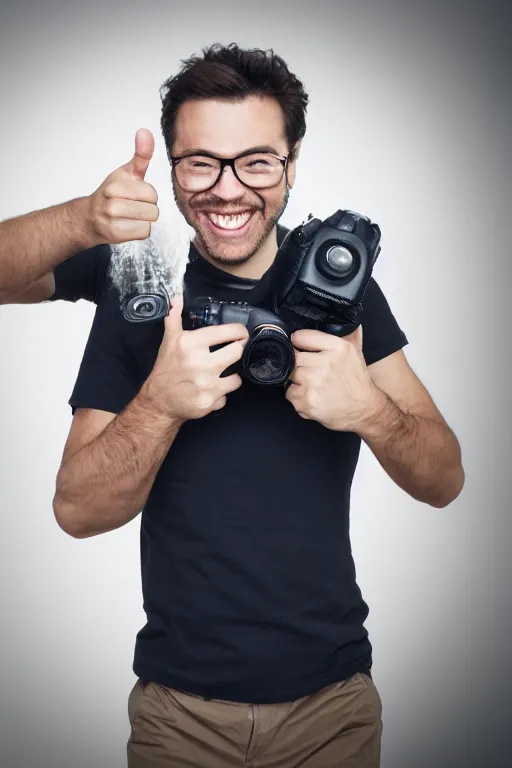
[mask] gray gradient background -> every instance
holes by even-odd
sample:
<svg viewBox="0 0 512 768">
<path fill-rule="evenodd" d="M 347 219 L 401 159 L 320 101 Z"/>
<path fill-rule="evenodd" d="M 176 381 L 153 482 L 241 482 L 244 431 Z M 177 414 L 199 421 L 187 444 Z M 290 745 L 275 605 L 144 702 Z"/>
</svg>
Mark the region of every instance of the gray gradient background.
<svg viewBox="0 0 512 768">
<path fill-rule="evenodd" d="M 157 152 L 147 177 L 170 201 L 169 174 L 159 130 L 159 86 L 183 58 L 214 41 L 275 48 L 304 81 L 311 94 L 308 131 L 299 164 L 298 182 L 283 222 L 294 225 L 311 211 L 321 217 L 342 206 L 364 211 L 381 224 L 384 249 L 374 272 L 410 341 L 407 356 L 461 440 L 467 477 L 464 493 L 448 509 L 434 510 L 411 499 L 391 482 L 368 451 L 363 451 L 353 490 L 352 537 L 360 585 L 371 609 L 368 625 L 374 647 L 374 673 L 384 704 L 383 768 L 501 768 L 512 764 L 510 544 L 510 206 L 511 196 L 510 15 L 504 3 L 396 2 L 230 3 L 76 3 L 19 0 L 0 6 L 0 132 L 2 173 L 0 219 L 91 192 L 110 171 L 131 157 L 135 129 L 145 125 L 157 135 Z M 114 533 L 85 541 L 69 539 L 57 528 L 51 509 L 54 481 L 71 418 L 68 404 L 94 308 L 81 304 L 1 308 L 0 334 L 2 359 L 1 442 L 2 515 L 0 611 L 2 619 L 0 667 L 0 763 L 3 768 L 116 768 L 123 765 L 127 734 L 126 699 L 134 680 L 131 667 L 135 634 L 142 624 L 137 521 Z"/>
</svg>

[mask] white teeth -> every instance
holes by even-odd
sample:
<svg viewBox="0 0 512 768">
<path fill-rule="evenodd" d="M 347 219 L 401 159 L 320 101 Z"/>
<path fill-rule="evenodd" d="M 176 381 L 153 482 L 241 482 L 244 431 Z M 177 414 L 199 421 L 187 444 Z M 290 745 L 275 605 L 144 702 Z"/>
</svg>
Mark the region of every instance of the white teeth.
<svg viewBox="0 0 512 768">
<path fill-rule="evenodd" d="M 209 213 L 208 215 L 211 221 L 218 227 L 224 229 L 232 230 L 240 228 L 248 221 L 251 215 L 251 212 L 245 212 L 247 213 L 227 216 L 225 215 L 220 215 L 213 213 Z"/>
</svg>

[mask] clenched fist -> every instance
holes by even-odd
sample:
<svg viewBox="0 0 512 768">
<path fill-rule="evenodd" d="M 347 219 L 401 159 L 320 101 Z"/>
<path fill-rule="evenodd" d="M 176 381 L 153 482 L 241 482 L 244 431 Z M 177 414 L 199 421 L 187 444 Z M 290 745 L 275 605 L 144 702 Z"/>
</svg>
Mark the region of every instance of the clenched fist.
<svg viewBox="0 0 512 768">
<path fill-rule="evenodd" d="M 290 339 L 296 349 L 296 364 L 290 379 L 290 385 L 286 393 L 286 397 L 301 417 L 317 421 L 329 429 L 340 431 L 353 431 L 357 433 L 363 424 L 371 418 L 379 404 L 378 391 L 369 374 L 362 352 L 362 327 L 360 326 L 351 335 L 341 338 L 316 330 L 304 329 L 295 332 Z"/>
<path fill-rule="evenodd" d="M 154 149 L 154 138 L 150 131 L 143 129 L 138 129 L 135 139 L 135 153 L 130 161 L 110 174 L 95 192 L 86 199 L 88 204 L 88 226 L 92 243 L 97 244 L 103 243 L 117 244 L 134 240 L 142 240 L 150 237 L 151 223 L 157 221 L 159 214 L 157 203 L 158 196 L 153 186 L 144 180 Z"/>
<path fill-rule="evenodd" d="M 248 334 L 244 325 L 232 323 L 184 331 L 182 325 L 183 298 L 175 297 L 172 301 L 172 307 L 165 321 L 165 332 L 154 367 L 141 392 L 154 408 L 181 422 L 201 418 L 214 411 L 225 407 L 227 394 L 239 388 L 242 382 L 241 377 L 236 374 L 221 377 L 222 373 L 230 366 L 240 360 Z M 209 348 L 219 344 L 226 344 L 222 348 L 212 352 Z"/>
</svg>

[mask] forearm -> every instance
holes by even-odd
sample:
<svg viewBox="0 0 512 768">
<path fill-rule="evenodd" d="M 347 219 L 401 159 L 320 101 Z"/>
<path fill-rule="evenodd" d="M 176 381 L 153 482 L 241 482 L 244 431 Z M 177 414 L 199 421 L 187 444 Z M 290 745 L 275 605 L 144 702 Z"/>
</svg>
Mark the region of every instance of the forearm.
<svg viewBox="0 0 512 768">
<path fill-rule="evenodd" d="M 378 389 L 372 416 L 366 420 L 358 431 L 359 435 L 370 448 L 384 469 L 399 486 L 416 499 L 436 507 L 443 507 L 453 501 L 460 492 L 464 483 L 464 472 L 462 467 L 460 446 L 456 437 L 445 423 L 405 413 L 386 395 Z"/>
<path fill-rule="evenodd" d="M 35 282 L 50 272 L 60 263 L 76 253 L 94 245 L 88 227 L 88 198 L 79 198 L 59 205 L 0 222 L 0 303 L 8 301 L 12 297 L 28 288 Z"/>
<path fill-rule="evenodd" d="M 181 422 L 155 409 L 146 396 L 143 388 L 126 409 L 109 423 L 102 433 L 63 462 L 57 478 L 57 487 L 54 502 L 54 511 L 60 526 L 68 533 L 77 538 L 84 538 L 119 528 L 134 518 L 144 506 L 158 471 L 181 426 Z"/>
</svg>

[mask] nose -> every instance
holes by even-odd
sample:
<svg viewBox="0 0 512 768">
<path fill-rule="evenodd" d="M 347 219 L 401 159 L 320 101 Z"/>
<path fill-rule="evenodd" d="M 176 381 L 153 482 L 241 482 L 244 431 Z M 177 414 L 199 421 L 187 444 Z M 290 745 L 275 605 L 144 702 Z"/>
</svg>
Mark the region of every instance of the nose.
<svg viewBox="0 0 512 768">
<path fill-rule="evenodd" d="M 231 167 L 226 166 L 223 171 L 219 180 L 212 191 L 220 198 L 227 200 L 231 200 L 239 198 L 246 190 L 246 189 L 237 179 Z"/>
</svg>

